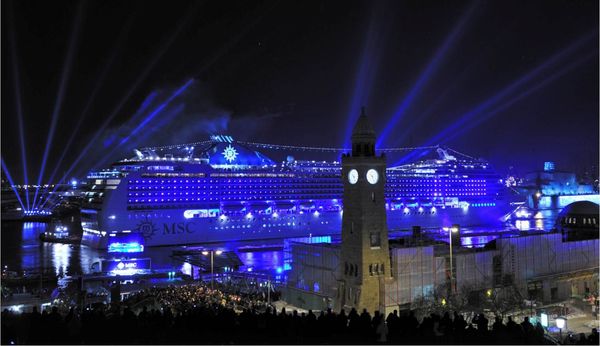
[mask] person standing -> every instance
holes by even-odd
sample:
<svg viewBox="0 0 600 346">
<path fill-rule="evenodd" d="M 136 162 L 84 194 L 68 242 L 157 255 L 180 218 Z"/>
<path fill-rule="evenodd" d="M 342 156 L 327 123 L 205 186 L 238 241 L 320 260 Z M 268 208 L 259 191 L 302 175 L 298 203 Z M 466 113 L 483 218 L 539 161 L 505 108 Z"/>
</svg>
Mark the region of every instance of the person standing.
<svg viewBox="0 0 600 346">
<path fill-rule="evenodd" d="M 376 339 L 378 344 L 385 344 L 387 341 L 388 328 L 386 324 L 386 321 L 382 318 L 380 318 L 378 324 L 376 328 Z"/>
</svg>

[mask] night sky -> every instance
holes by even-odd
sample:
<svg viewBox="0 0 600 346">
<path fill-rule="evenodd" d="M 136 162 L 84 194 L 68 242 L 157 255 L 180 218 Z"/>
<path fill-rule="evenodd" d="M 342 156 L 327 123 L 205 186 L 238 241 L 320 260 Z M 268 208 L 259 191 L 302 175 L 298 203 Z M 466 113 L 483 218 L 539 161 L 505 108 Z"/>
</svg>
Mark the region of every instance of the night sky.
<svg viewBox="0 0 600 346">
<path fill-rule="evenodd" d="M 240 140 L 279 144 L 342 147 L 347 142 L 348 130 L 364 104 L 378 134 L 387 133 L 380 147 L 397 147 L 442 144 L 467 154 L 488 159 L 502 175 L 511 166 L 522 173 L 542 167 L 542 161 L 555 160 L 559 168 L 581 172 L 598 163 L 599 127 L 598 1 L 302 1 L 2 1 L 2 157 L 17 182 L 23 182 L 17 101 L 20 94 L 29 183 L 37 181 L 55 112 L 57 119 L 42 181 L 59 179 L 81 154 L 72 174 L 84 174 L 88 169 L 105 167 L 113 160 L 132 156 L 134 147 L 193 142 L 207 139 L 210 134 L 229 134 Z M 191 85 L 153 116 L 147 117 L 185 83 L 193 79 Z M 295 157 L 309 159 L 312 154 L 299 152 Z M 58 102 L 62 82 L 63 102 Z M 400 159 L 392 156 L 390 165 Z"/>
</svg>

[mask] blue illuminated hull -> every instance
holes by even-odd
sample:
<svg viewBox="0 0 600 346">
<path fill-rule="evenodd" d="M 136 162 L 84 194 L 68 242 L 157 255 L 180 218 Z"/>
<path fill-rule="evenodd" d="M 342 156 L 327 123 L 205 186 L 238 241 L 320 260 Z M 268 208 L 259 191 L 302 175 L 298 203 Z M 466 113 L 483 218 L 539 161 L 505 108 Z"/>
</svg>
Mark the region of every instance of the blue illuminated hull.
<svg viewBox="0 0 600 346">
<path fill-rule="evenodd" d="M 109 228 L 98 225 L 100 229 L 114 230 L 101 234 L 84 231 L 82 244 L 98 248 L 106 248 L 112 232 L 130 231 L 134 233 L 140 233 L 144 238 L 145 246 L 186 245 L 191 244 L 283 238 L 340 234 L 341 228 L 342 212 L 305 212 L 301 213 L 295 212 L 272 214 L 260 214 L 249 217 L 245 214 L 231 215 L 225 217 L 185 219 L 181 210 L 171 210 L 169 211 L 151 211 L 118 216 Z M 497 207 L 464 208 L 436 208 L 435 213 L 429 209 L 422 212 L 414 210 L 408 212 L 401 210 L 388 210 L 388 226 L 391 231 L 408 230 L 415 226 L 426 228 L 441 228 L 458 224 L 462 226 L 501 225 L 502 210 Z M 124 221 L 118 221 L 118 217 L 123 217 Z"/>
</svg>

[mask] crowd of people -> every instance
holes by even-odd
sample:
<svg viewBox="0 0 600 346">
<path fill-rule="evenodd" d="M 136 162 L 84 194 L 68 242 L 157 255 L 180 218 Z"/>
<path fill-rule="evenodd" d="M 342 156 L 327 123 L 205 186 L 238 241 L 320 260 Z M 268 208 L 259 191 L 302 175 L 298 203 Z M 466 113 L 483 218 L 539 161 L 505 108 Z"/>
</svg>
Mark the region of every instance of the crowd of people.
<svg viewBox="0 0 600 346">
<path fill-rule="evenodd" d="M 152 288 L 134 295 L 119 305 L 106 306 L 100 305 L 80 311 L 74 308 L 63 314 L 55 307 L 50 311 L 19 314 L 5 310 L 2 314 L 2 344 L 228 344 L 478 344 L 547 344 L 544 334 L 544 330 L 540 324 L 532 325 L 526 317 L 520 324 L 509 318 L 505 324 L 499 317 L 492 323 L 482 315 L 477 315 L 469 324 L 460 313 L 430 314 L 419 321 L 413 311 L 400 314 L 396 311 L 385 316 L 377 311 L 372 315 L 366 311 L 335 312 L 330 310 L 313 313 L 310 309 L 307 313 L 289 312 L 284 309 L 277 311 L 267 304 L 261 294 L 250 295 L 237 292 L 226 292 L 221 289 L 211 289 L 209 285 L 187 285 L 179 287 Z M 589 337 L 584 336 L 570 341 L 579 344 L 598 344 L 598 334 L 595 328 Z"/>
<path fill-rule="evenodd" d="M 244 289 L 236 285 L 232 285 L 229 282 L 223 283 L 216 282 L 212 284 L 208 283 L 191 284 L 179 286 L 160 287 L 153 287 L 138 292 L 128 297 L 123 305 L 140 307 L 139 303 L 148 305 L 152 305 L 169 308 L 175 313 L 182 312 L 198 306 L 207 306 L 234 309 L 237 312 L 247 309 L 258 311 L 264 311 L 267 306 L 266 296 L 264 291 Z M 273 300 L 278 299 L 279 295 L 277 292 L 272 292 Z"/>
</svg>

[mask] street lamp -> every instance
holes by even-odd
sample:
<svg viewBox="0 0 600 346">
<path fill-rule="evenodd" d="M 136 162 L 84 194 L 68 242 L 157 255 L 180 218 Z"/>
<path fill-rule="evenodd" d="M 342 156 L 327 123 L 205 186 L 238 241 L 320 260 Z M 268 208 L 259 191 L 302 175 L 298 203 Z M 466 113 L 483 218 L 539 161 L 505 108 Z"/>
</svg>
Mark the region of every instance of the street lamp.
<svg viewBox="0 0 600 346">
<path fill-rule="evenodd" d="M 224 252 L 221 250 L 206 250 L 202 251 L 202 253 L 204 256 L 208 256 L 210 253 L 211 269 L 211 290 L 213 289 L 214 283 L 213 285 L 214 279 L 214 254 L 218 255 L 217 256 L 222 254 Z"/>
<path fill-rule="evenodd" d="M 559 333 L 561 341 L 562 341 L 562 329 L 565 328 L 566 324 L 566 319 L 563 317 L 557 317 L 555 321 L 556 323 L 556 325 L 559 329 Z"/>
<path fill-rule="evenodd" d="M 453 259 L 452 238 L 452 233 L 454 233 L 458 232 L 458 226 L 454 225 L 456 226 L 451 227 L 449 233 L 449 239 L 450 259 L 450 280 L 451 292 L 454 293 L 454 288 L 453 281 L 454 277 L 453 272 Z"/>
</svg>

